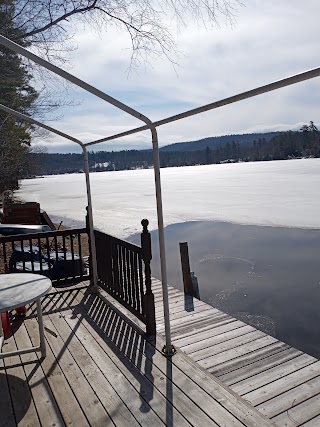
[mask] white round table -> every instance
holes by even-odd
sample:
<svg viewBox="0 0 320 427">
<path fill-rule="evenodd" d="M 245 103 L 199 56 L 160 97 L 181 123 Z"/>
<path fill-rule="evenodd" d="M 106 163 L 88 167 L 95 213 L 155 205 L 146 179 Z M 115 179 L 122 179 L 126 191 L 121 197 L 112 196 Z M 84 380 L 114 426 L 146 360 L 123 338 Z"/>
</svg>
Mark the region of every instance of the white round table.
<svg viewBox="0 0 320 427">
<path fill-rule="evenodd" d="M 42 356 L 45 358 L 46 354 L 44 332 L 41 303 L 41 297 L 48 293 L 52 286 L 51 280 L 44 276 L 36 274 L 26 273 L 12 273 L 8 274 L 0 274 L 0 313 L 14 309 L 36 301 L 37 305 L 37 312 L 39 327 L 40 343 L 39 347 L 33 347 L 26 349 L 18 350 L 13 352 L 1 353 L 1 349 L 4 338 L 0 316 L 0 359 L 10 356 L 37 351 L 41 351 Z"/>
</svg>

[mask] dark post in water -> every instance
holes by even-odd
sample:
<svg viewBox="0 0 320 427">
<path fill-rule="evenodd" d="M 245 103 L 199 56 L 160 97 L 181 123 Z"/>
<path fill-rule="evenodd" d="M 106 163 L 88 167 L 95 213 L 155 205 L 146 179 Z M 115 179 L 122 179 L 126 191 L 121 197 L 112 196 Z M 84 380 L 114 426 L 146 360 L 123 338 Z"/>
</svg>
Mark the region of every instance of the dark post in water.
<svg viewBox="0 0 320 427">
<path fill-rule="evenodd" d="M 180 249 L 181 263 L 183 280 L 184 288 L 184 292 L 186 295 L 190 295 L 198 299 L 200 299 L 199 289 L 197 279 L 193 272 L 190 271 L 190 267 L 188 247 L 188 242 L 180 242 L 179 245 Z"/>
<path fill-rule="evenodd" d="M 187 242 L 179 242 L 181 261 L 182 272 L 184 288 L 184 292 L 185 294 L 193 296 L 193 287 L 191 278 L 190 265 L 189 259 L 188 244 Z"/>
</svg>

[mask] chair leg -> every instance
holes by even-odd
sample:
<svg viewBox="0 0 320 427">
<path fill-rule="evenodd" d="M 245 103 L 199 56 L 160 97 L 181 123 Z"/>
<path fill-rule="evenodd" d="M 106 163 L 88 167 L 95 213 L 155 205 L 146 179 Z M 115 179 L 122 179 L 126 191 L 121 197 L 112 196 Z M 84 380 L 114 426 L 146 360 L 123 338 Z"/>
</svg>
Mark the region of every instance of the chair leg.
<svg viewBox="0 0 320 427">
<path fill-rule="evenodd" d="M 17 314 L 17 315 L 22 317 L 26 316 L 26 314 L 27 310 L 25 306 L 22 306 L 15 309 L 15 310 Z"/>
<path fill-rule="evenodd" d="M 10 335 L 11 329 L 10 321 L 9 320 L 9 316 L 8 312 L 3 312 L 5 313 L 1 313 L 0 332 L 0 336 L 2 336 L 5 338 L 6 338 Z"/>
</svg>

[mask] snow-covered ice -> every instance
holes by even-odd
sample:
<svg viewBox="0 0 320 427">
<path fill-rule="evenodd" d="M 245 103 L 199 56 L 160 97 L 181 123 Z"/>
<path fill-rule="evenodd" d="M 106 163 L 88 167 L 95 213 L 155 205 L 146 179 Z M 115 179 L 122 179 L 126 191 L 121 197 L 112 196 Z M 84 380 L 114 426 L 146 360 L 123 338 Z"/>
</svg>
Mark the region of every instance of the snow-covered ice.
<svg viewBox="0 0 320 427">
<path fill-rule="evenodd" d="M 198 166 L 161 169 L 164 218 L 165 225 L 196 220 L 213 220 L 245 224 L 309 228 L 320 228 L 320 159 L 300 159 L 295 160 Z M 153 169 L 95 173 L 90 174 L 93 200 L 95 226 L 104 231 L 123 238 L 141 230 L 140 222 L 142 218 L 149 218 L 151 230 L 157 228 L 156 206 Z M 61 218 L 67 224 L 77 221 L 83 222 L 86 203 L 85 174 L 72 174 L 45 177 L 23 181 L 19 194 L 21 198 L 27 201 L 37 201 L 41 203 L 41 207 L 56 218 Z"/>
</svg>

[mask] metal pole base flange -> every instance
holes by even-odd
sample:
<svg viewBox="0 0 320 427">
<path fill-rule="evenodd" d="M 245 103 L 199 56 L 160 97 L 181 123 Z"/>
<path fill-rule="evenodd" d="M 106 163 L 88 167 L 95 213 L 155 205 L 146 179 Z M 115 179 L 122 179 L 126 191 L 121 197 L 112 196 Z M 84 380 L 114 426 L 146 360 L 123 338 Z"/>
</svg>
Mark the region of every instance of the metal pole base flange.
<svg viewBox="0 0 320 427">
<path fill-rule="evenodd" d="M 172 345 L 166 346 L 168 345 L 164 345 L 162 349 L 162 353 L 167 357 L 171 357 L 175 355 L 177 351 L 176 350 L 174 346 Z"/>
<path fill-rule="evenodd" d="M 100 289 L 99 287 L 94 285 L 90 285 L 88 288 L 88 290 L 89 290 L 91 294 L 100 294 Z"/>
</svg>

